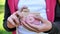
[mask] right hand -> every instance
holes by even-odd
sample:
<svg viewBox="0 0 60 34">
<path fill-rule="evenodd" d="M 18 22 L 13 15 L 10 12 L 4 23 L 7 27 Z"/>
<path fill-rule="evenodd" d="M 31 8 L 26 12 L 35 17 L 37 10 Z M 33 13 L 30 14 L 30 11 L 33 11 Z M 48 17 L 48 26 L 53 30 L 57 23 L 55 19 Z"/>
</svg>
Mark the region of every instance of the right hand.
<svg viewBox="0 0 60 34">
<path fill-rule="evenodd" d="M 14 13 L 9 17 L 8 16 L 7 23 L 7 27 L 10 28 L 18 27 L 20 24 L 19 18 L 21 18 L 23 16 L 17 13 L 20 13 L 17 11 Z"/>
<path fill-rule="evenodd" d="M 27 7 L 22 7 L 20 11 L 17 11 L 14 13 L 9 17 L 8 16 L 7 23 L 7 27 L 10 28 L 18 27 L 21 23 L 20 23 L 19 19 L 23 17 L 22 15 L 24 14 L 20 13 L 20 12 L 24 10 L 22 9 L 27 9 Z"/>
</svg>

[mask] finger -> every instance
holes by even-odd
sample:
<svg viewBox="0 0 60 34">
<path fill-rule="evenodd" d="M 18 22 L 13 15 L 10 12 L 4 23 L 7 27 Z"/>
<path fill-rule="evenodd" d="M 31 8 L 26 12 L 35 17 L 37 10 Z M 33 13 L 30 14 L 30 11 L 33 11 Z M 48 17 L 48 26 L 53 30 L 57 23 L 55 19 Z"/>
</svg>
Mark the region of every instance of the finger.
<svg viewBox="0 0 60 34">
<path fill-rule="evenodd" d="M 11 19 L 10 17 L 6 20 L 13 25 L 14 27 L 15 25 L 15 24 L 12 18 Z"/>
<path fill-rule="evenodd" d="M 23 9 L 22 13 L 23 12 L 28 13 L 29 11 L 29 9 Z"/>
<path fill-rule="evenodd" d="M 37 25 L 29 23 L 26 23 L 26 24 L 35 29 L 39 29 L 41 26 L 42 25 Z"/>
<path fill-rule="evenodd" d="M 22 10 L 24 9 L 28 9 L 28 7 L 24 6 L 20 9 L 20 12 L 24 11 Z"/>
<path fill-rule="evenodd" d="M 17 26 L 18 25 L 20 24 L 19 19 L 15 14 L 13 18 L 12 16 L 12 18 Z"/>
<path fill-rule="evenodd" d="M 43 18 L 41 18 L 41 22 L 44 24 L 48 25 L 52 23 L 50 21 Z"/>
<path fill-rule="evenodd" d="M 41 21 L 40 16 L 33 16 L 35 19 L 40 21 L 40 19 Z"/>
<path fill-rule="evenodd" d="M 22 24 L 29 30 L 33 30 L 32 31 L 38 32 L 38 31 L 34 29 L 29 26 L 23 21 L 22 20 Z"/>
<path fill-rule="evenodd" d="M 28 23 L 29 26 L 39 31 L 40 32 L 47 26 L 43 25 L 36 25 Z"/>
<path fill-rule="evenodd" d="M 20 12 L 18 10 L 16 16 L 17 14 L 19 18 L 23 18 L 23 14 Z"/>
<path fill-rule="evenodd" d="M 47 20 L 41 17 L 42 16 L 38 17 L 34 16 L 35 19 L 39 20 L 44 24 L 50 24 L 50 21 Z"/>
</svg>

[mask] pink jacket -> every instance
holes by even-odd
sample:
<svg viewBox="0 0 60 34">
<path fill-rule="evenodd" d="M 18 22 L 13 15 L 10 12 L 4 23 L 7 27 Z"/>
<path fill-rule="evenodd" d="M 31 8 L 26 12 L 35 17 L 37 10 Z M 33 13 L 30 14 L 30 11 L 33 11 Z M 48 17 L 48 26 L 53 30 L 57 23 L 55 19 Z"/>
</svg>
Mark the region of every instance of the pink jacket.
<svg viewBox="0 0 60 34">
<path fill-rule="evenodd" d="M 56 0 L 46 0 L 46 11 L 48 18 L 49 21 L 53 22 L 54 20 L 55 12 Z M 17 9 L 17 5 L 19 0 L 8 0 L 8 4 L 11 12 L 11 14 L 15 12 Z M 12 34 L 16 34 L 16 31 L 13 31 Z"/>
</svg>

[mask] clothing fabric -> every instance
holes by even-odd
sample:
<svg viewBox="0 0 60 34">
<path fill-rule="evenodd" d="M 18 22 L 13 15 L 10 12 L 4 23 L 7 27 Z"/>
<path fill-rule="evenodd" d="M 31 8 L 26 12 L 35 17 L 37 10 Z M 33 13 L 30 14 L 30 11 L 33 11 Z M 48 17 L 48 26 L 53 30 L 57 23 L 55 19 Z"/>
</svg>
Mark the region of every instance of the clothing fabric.
<svg viewBox="0 0 60 34">
<path fill-rule="evenodd" d="M 54 15 L 55 11 L 56 0 L 46 0 L 46 11 L 48 20 L 52 22 L 53 24 L 54 18 L 55 13 Z M 9 0 L 8 3 L 11 13 L 12 15 L 17 9 L 17 5 L 19 0 Z M 15 31 L 11 32 L 14 34 L 17 32 Z M 52 14 L 52 15 L 51 16 L 51 14 Z"/>
<path fill-rule="evenodd" d="M 7 19 L 11 14 L 14 13 L 18 2 L 14 4 L 14 1 L 17 1 L 17 0 L 6 0 L 6 3 L 5 3 L 5 14 L 4 14 L 4 19 L 3 22 L 5 22 L 3 23 L 3 26 L 8 31 L 14 32 L 12 34 L 16 34 L 16 32 L 15 32 L 16 28 L 13 28 L 11 29 L 7 27 Z M 60 22 L 59 22 L 60 21 L 59 18 L 56 16 L 57 18 L 56 18 L 56 21 L 54 23 L 52 23 L 53 25 L 52 25 L 52 29 L 44 33 L 49 33 L 49 34 L 60 34 Z M 53 7 L 56 7 L 56 9 L 60 9 L 60 8 L 57 8 L 60 5 L 57 5 L 57 6 L 52 6 L 52 5 L 55 5 L 54 3 L 55 3 L 55 0 L 47 0 L 48 1 L 47 4 L 49 4 L 49 5 L 52 6 L 52 7 L 49 7 L 49 8 L 51 8 L 52 11 L 51 12 L 49 12 L 49 10 L 47 10 L 48 12 L 47 12 L 49 14 L 50 17 L 49 18 L 51 18 L 51 16 L 53 17 L 52 15 L 53 15 L 53 11 L 55 11 L 55 8 L 53 9 Z M 54 21 L 53 19 L 50 19 L 51 22 L 53 22 Z M 49 2 L 53 3 L 51 5 L 50 4 Z M 59 10 L 59 14 L 60 14 L 60 10 Z M 56 4 L 58 4 L 57 2 Z M 58 11 L 56 10 L 56 12 Z M 57 13 L 55 15 L 57 15 Z M 10 5 L 12 5 L 10 6 Z M 14 6 L 14 5 L 16 5 Z M 11 8 L 13 8 L 11 9 Z M 52 1 L 53 1 L 53 2 Z M 48 6 L 47 6 L 48 7 Z M 15 7 L 15 8 L 14 7 Z M 12 12 L 11 12 L 12 11 Z M 52 12 L 52 13 L 51 12 Z M 55 12 L 54 12 L 55 13 Z M 50 14 L 51 13 L 51 14 Z M 52 14 L 52 15 L 51 15 Z M 58 18 L 58 19 L 57 19 Z"/>
<path fill-rule="evenodd" d="M 19 10 L 24 6 L 28 7 L 28 8 L 30 11 L 30 13 L 35 13 L 33 12 L 37 13 L 40 13 L 41 17 L 44 17 L 42 18 L 47 19 L 46 8 L 46 4 L 45 0 L 19 0 L 18 5 L 18 10 Z M 36 32 L 30 31 L 25 28 L 21 25 L 22 26 L 20 26 L 17 28 L 18 32 L 17 30 L 18 34 L 22 33 L 20 34 L 29 34 L 27 33 L 32 34 L 38 34 Z M 39 33 L 42 34 L 48 34 L 46 33 Z"/>
<path fill-rule="evenodd" d="M 56 14 L 57 12 L 56 17 L 60 17 L 59 13 L 60 11 L 60 6 L 58 2 L 56 6 L 57 9 L 55 10 L 57 11 Z"/>
</svg>

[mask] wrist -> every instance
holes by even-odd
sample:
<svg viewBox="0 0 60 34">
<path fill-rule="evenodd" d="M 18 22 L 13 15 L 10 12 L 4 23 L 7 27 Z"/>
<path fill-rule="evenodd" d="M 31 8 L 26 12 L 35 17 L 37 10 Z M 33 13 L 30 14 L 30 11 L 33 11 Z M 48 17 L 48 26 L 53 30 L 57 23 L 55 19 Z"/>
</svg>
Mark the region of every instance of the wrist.
<svg viewBox="0 0 60 34">
<path fill-rule="evenodd" d="M 52 24 L 49 30 L 45 31 L 44 32 L 44 33 L 48 33 L 52 31 L 53 29 L 53 24 Z"/>
</svg>

